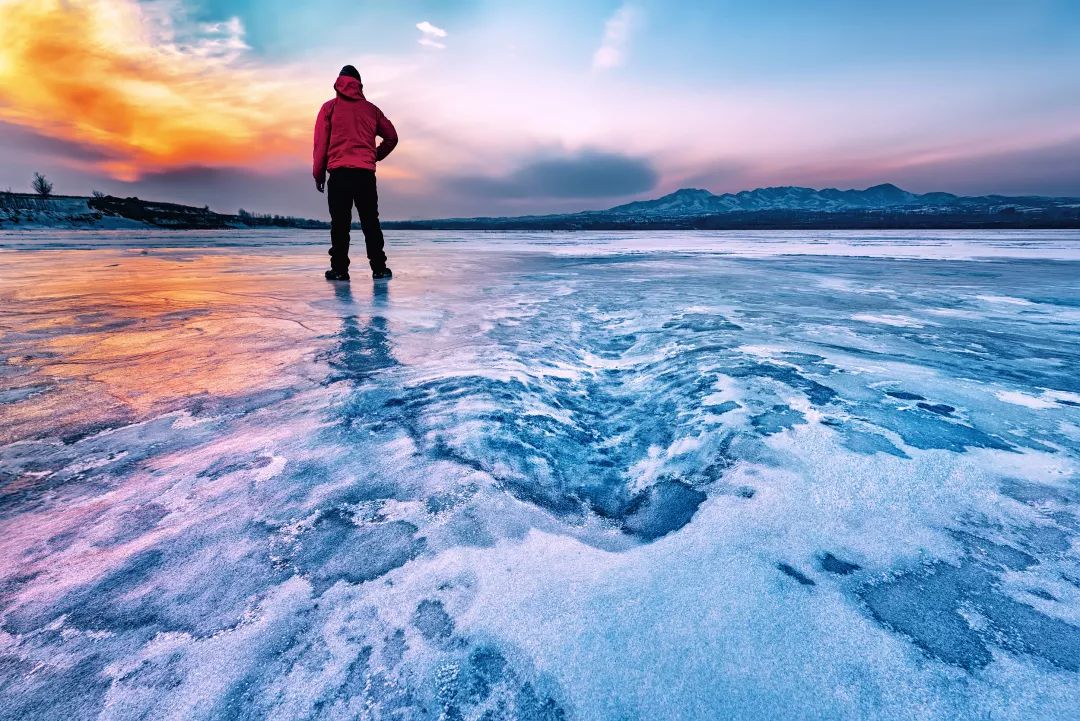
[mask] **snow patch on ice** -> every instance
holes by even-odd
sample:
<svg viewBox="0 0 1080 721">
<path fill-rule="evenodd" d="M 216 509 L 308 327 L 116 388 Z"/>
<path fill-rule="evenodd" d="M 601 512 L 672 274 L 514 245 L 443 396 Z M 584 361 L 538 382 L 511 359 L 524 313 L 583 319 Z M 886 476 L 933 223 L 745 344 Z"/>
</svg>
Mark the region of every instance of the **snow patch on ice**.
<svg viewBox="0 0 1080 721">
<path fill-rule="evenodd" d="M 851 319 L 869 323 L 875 323 L 906 328 L 919 328 L 923 327 L 927 324 L 906 316 L 893 314 L 877 314 L 861 313 L 852 315 Z"/>
<path fill-rule="evenodd" d="M 1007 403 L 1034 409 L 1040 409 L 1053 408 L 1056 404 L 1052 401 L 1040 396 L 1036 396 L 1018 391 L 1004 390 L 996 391 L 994 395 L 1000 400 Z"/>
</svg>

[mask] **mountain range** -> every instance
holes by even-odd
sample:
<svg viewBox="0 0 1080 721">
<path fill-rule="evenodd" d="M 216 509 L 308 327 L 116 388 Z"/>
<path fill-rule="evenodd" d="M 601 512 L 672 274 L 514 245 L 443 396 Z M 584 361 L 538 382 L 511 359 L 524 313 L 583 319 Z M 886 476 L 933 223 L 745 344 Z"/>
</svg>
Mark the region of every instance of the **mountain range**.
<svg viewBox="0 0 1080 721">
<path fill-rule="evenodd" d="M 790 186 L 774 187 L 718 195 L 702 189 L 685 188 L 652 200 L 635 201 L 606 209 L 563 214 L 400 221 L 383 221 L 387 229 L 557 230 L 772 229 L 820 229 L 1061 228 L 1080 229 L 1080 198 L 1029 196 L 962 196 L 941 192 L 914 194 L 889 183 L 860 190 L 816 189 Z M 104 229 L 145 228 L 188 229 L 277 228 L 328 229 L 327 221 L 237 211 L 237 215 L 219 213 L 203 207 L 104 195 L 43 197 L 0 191 L 0 228 L 89 228 Z"/>
<path fill-rule="evenodd" d="M 915 194 L 888 183 L 860 190 L 816 189 L 792 186 L 770 187 L 719 195 L 703 189 L 685 188 L 652 200 L 636 201 L 601 210 L 562 214 L 503 217 L 452 218 L 431 220 L 389 222 L 386 227 L 421 229 L 621 229 L 748 228 L 1029 227 L 1080 227 L 1080 198 L 1056 198 L 1037 196 L 1012 197 L 999 195 L 963 196 L 942 192 Z"/>
</svg>

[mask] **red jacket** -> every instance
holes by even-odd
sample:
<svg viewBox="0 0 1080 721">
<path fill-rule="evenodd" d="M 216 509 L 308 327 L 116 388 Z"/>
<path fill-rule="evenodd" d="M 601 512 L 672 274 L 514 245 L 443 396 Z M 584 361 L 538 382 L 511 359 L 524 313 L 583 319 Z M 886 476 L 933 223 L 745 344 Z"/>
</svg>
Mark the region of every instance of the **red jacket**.
<svg viewBox="0 0 1080 721">
<path fill-rule="evenodd" d="M 382 160 L 391 152 L 398 142 L 396 130 L 379 108 L 365 99 L 360 81 L 352 77 L 343 75 L 338 77 L 334 86 L 337 96 L 323 104 L 319 112 L 314 129 L 313 174 L 316 181 L 321 183 L 325 181 L 327 170 L 338 168 L 361 168 L 374 170 L 376 162 Z M 376 146 L 376 136 L 384 140 Z"/>
</svg>

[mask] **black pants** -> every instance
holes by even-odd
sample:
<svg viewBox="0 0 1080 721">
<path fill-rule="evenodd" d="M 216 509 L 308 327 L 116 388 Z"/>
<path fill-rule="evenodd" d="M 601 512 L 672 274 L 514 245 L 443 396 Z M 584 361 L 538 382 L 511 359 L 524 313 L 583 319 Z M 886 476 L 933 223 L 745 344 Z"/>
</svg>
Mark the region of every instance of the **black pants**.
<svg viewBox="0 0 1080 721">
<path fill-rule="evenodd" d="M 384 241 L 378 214 L 378 201 L 375 172 L 371 170 L 355 168 L 338 168 L 330 171 L 327 189 L 328 202 L 331 219 L 331 247 L 329 251 L 332 269 L 341 272 L 347 271 L 350 264 L 348 253 L 352 220 L 352 205 L 356 205 L 361 226 L 364 235 L 368 260 L 372 271 L 382 271 L 386 266 L 386 257 L 384 253 Z"/>
</svg>

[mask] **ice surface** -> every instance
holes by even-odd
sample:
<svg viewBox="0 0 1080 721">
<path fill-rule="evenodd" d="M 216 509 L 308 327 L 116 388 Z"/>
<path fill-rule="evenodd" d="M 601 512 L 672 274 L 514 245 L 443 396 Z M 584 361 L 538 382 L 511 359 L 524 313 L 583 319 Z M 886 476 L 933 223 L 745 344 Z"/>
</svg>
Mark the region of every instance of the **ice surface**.
<svg viewBox="0 0 1080 721">
<path fill-rule="evenodd" d="M 351 286 L 323 281 L 321 233 L 40 232 L 0 236 L 0 719 L 1076 719 L 1080 692 L 1080 237 L 1069 233 L 390 233 L 394 281 L 374 287 L 358 270 Z"/>
</svg>

